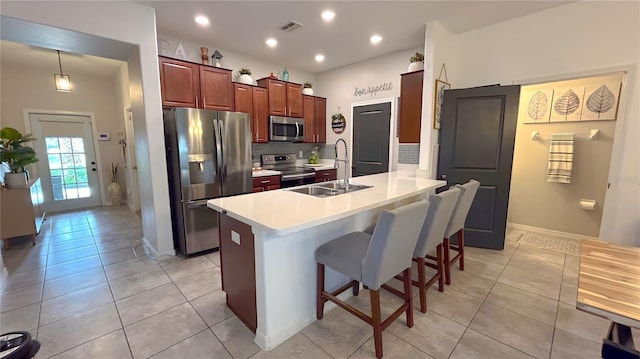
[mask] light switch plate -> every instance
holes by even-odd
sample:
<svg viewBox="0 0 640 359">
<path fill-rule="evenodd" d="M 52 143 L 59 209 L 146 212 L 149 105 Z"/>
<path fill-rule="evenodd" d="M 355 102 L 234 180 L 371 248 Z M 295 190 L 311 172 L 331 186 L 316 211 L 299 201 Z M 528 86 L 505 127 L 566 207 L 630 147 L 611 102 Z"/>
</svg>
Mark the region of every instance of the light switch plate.
<svg viewBox="0 0 640 359">
<path fill-rule="evenodd" d="M 231 233 L 231 240 L 235 243 L 239 245 L 240 245 L 240 234 L 232 230 Z"/>
</svg>

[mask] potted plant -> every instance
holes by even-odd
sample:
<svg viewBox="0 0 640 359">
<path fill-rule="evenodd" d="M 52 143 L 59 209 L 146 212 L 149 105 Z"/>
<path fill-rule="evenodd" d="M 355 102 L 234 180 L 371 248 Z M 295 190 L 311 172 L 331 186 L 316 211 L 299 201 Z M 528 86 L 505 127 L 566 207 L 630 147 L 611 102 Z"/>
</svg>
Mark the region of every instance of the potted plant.
<svg viewBox="0 0 640 359">
<path fill-rule="evenodd" d="M 239 71 L 239 82 L 245 84 L 249 85 L 253 85 L 253 80 L 251 76 L 252 73 L 250 69 L 246 68 L 241 68 Z"/>
<path fill-rule="evenodd" d="M 302 93 L 305 95 L 313 95 L 314 91 L 313 93 L 312 85 L 310 82 L 306 82 L 303 84 L 303 88 Z"/>
<path fill-rule="evenodd" d="M 9 127 L 5 127 L 0 130 L 0 162 L 7 162 L 11 171 L 4 174 L 4 181 L 8 188 L 19 188 L 26 187 L 28 183 L 27 173 L 24 167 L 30 164 L 38 162 L 35 151 L 30 147 L 23 146 L 23 143 L 35 140 L 29 135 L 24 135 L 15 129 Z"/>
<path fill-rule="evenodd" d="M 411 72 L 424 69 L 424 56 L 422 53 L 416 52 L 416 54 L 410 58 L 410 64 L 408 68 L 408 72 Z"/>
</svg>

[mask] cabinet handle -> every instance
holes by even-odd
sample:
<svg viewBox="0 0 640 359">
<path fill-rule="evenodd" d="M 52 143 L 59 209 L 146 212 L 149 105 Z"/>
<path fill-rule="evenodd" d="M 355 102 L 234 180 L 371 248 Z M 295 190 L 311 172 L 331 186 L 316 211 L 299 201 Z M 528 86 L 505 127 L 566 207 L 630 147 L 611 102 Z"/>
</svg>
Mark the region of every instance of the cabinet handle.
<svg viewBox="0 0 640 359">
<path fill-rule="evenodd" d="M 198 97 L 196 96 L 195 98 L 196 108 L 200 107 L 198 105 Z"/>
<path fill-rule="evenodd" d="M 324 173 L 323 176 L 328 176 L 331 174 L 327 173 Z"/>
<path fill-rule="evenodd" d="M 269 180 L 262 180 L 261 183 L 263 184 L 267 184 L 272 182 Z"/>
</svg>

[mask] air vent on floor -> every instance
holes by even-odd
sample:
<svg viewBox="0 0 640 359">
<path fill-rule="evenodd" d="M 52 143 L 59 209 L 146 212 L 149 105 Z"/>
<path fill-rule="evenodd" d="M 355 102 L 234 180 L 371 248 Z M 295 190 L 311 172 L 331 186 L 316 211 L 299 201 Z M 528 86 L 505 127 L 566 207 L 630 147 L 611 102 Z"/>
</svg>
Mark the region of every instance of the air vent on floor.
<svg viewBox="0 0 640 359">
<path fill-rule="evenodd" d="M 304 26 L 300 23 L 295 21 L 290 21 L 290 22 L 286 24 L 280 28 L 283 31 L 288 32 L 292 32 Z"/>
</svg>

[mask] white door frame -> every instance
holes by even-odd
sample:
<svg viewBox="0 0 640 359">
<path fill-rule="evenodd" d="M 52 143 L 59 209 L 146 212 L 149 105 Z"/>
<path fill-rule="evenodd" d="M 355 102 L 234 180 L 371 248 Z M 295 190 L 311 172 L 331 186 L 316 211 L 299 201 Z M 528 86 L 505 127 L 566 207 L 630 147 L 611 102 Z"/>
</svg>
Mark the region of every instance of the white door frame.
<svg viewBox="0 0 640 359">
<path fill-rule="evenodd" d="M 126 169 L 129 179 L 129 183 L 127 183 L 127 202 L 130 209 L 137 213 L 140 213 L 140 207 L 139 188 L 137 170 L 137 160 L 135 154 L 132 157 L 132 153 L 135 149 L 135 138 L 133 133 L 129 133 L 129 121 L 133 122 L 132 115 L 133 117 L 131 107 L 126 107 L 123 109 L 125 122 L 125 140 L 127 145 L 126 148 Z M 133 131 L 133 123 L 131 123 L 131 128 Z M 130 203 L 132 199 L 135 203 Z M 135 181 L 133 178 L 135 172 Z"/>
<path fill-rule="evenodd" d="M 353 117 L 354 109 L 357 107 L 376 104 L 386 103 L 390 103 L 391 106 L 389 136 L 389 158 L 388 171 L 391 172 L 397 168 L 398 159 L 398 155 L 394 149 L 398 144 L 397 138 L 395 136 L 395 129 L 397 124 L 396 107 L 396 98 L 385 98 L 383 99 L 378 99 L 351 103 L 351 120 L 348 124 L 351 135 L 351 144 L 352 150 L 350 154 L 350 163 L 353 164 L 352 154 L 354 141 L 353 140 L 354 136 L 353 127 L 354 118 Z M 347 171 L 351 171 L 350 167 Z"/>
<path fill-rule="evenodd" d="M 93 144 L 96 157 L 96 162 L 98 170 L 98 181 L 100 196 L 100 203 L 102 207 L 106 203 L 104 187 L 105 189 L 105 182 L 103 176 L 101 156 L 99 148 L 98 135 L 94 112 L 65 111 L 27 108 L 23 108 L 23 115 L 26 133 L 31 133 L 32 130 L 29 118 L 31 114 L 56 115 L 61 115 L 82 116 L 89 117 L 90 119 L 93 138 Z"/>
</svg>

